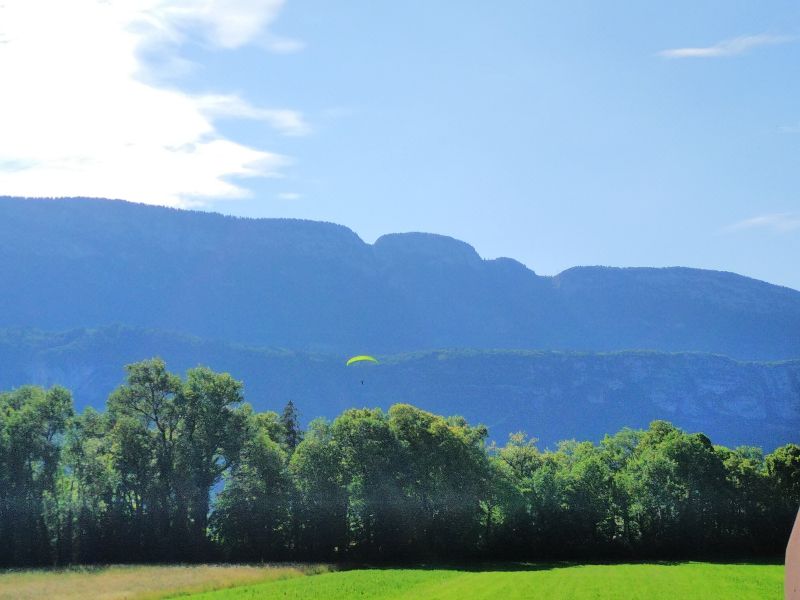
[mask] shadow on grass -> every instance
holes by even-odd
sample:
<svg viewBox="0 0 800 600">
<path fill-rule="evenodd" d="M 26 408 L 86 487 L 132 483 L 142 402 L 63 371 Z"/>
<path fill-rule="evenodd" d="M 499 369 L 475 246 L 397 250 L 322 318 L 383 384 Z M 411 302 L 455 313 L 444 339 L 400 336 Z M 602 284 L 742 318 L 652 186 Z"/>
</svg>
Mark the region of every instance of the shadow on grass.
<svg viewBox="0 0 800 600">
<path fill-rule="evenodd" d="M 292 568 L 306 571 L 308 575 L 337 571 L 366 570 L 419 570 L 432 571 L 437 570 L 467 572 L 523 572 L 542 571 L 589 566 L 621 566 L 642 565 L 677 566 L 698 563 L 725 565 L 784 565 L 783 557 L 751 558 L 717 558 L 661 559 L 634 559 L 620 560 L 608 559 L 517 561 L 510 560 L 474 561 L 463 560 L 458 562 L 435 561 L 425 562 L 334 562 L 328 563 L 293 561 L 282 562 L 242 563 L 211 562 L 207 563 L 127 563 L 80 565 L 68 565 L 52 567 L 8 568 L 0 568 L 0 575 L 22 575 L 54 573 L 59 574 L 75 573 L 84 574 L 102 573 L 113 569 L 124 570 L 155 568 L 227 567 Z"/>
<path fill-rule="evenodd" d="M 741 559 L 737 560 L 727 559 L 635 560 L 598 560 L 531 561 L 490 561 L 460 562 L 429 562 L 413 564 L 403 563 L 348 563 L 336 565 L 337 570 L 345 571 L 362 569 L 377 570 L 440 570 L 466 572 L 517 572 L 542 571 L 589 566 L 631 566 L 636 565 L 679 566 L 693 563 L 751 565 L 770 565 L 783 564 L 782 561 L 770 559 Z"/>
</svg>

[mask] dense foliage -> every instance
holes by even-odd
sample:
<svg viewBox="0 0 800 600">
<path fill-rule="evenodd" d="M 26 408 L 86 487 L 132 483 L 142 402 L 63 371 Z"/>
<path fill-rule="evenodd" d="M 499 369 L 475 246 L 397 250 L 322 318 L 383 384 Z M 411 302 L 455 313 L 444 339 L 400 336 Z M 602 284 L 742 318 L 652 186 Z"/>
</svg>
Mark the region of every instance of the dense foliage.
<svg viewBox="0 0 800 600">
<path fill-rule="evenodd" d="M 249 560 L 418 560 L 468 558 L 661 557 L 716 555 L 766 555 L 781 552 L 800 500 L 800 446 L 787 444 L 765 457 L 759 449 L 715 447 L 703 434 L 688 434 L 663 421 L 653 422 L 647 431 L 623 430 L 599 443 L 568 441 L 545 452 L 523 434 L 512 435 L 505 447 L 487 446 L 487 428 L 470 426 L 462 417 L 442 417 L 399 403 L 386 413 L 376 409 L 349 409 L 331 422 L 317 419 L 303 433 L 293 403 L 279 413 L 256 413 L 243 400 L 241 382 L 203 367 L 190 370 L 182 380 L 157 359 L 127 366 L 127 381 L 110 396 L 106 411 L 74 414 L 70 393 L 62 388 L 25 387 L 0 395 L 0 566 L 138 561 Z"/>
</svg>

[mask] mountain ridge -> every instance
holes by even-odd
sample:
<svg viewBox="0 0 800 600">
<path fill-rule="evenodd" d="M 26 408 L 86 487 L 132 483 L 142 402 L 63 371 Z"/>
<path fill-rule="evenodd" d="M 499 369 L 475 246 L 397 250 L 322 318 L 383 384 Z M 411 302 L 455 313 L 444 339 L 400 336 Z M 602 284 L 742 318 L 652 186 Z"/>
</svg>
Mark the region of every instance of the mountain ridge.
<svg viewBox="0 0 800 600">
<path fill-rule="evenodd" d="M 547 278 L 509 258 L 484 260 L 470 244 L 443 235 L 415 233 L 387 234 L 370 246 L 345 226 L 306 220 L 251 219 L 106 200 L 25 200 L 0 197 L 0 279 L 5 285 L 0 301 L 0 328 L 31 327 L 54 331 L 122 324 L 134 327 L 175 330 L 211 339 L 322 352 L 370 351 L 392 353 L 439 347 L 479 347 L 603 351 L 642 349 L 720 353 L 742 359 L 765 360 L 800 357 L 800 312 L 800 292 L 726 272 L 676 268 L 578 267 Z"/>
<path fill-rule="evenodd" d="M 177 215 L 192 215 L 204 218 L 227 220 L 235 222 L 256 223 L 281 223 L 327 227 L 344 232 L 366 246 L 384 245 L 387 240 L 400 237 L 417 238 L 436 238 L 453 242 L 453 247 L 467 247 L 481 262 L 505 262 L 512 263 L 541 278 L 550 279 L 562 279 L 572 272 L 596 270 L 615 271 L 680 271 L 727 275 L 776 288 L 781 288 L 800 295 L 800 290 L 784 285 L 770 282 L 746 275 L 727 270 L 691 267 L 676 265 L 654 267 L 637 265 L 620 266 L 597 264 L 575 265 L 552 275 L 541 275 L 528 265 L 512 257 L 500 256 L 493 258 L 484 258 L 472 244 L 449 235 L 432 232 L 414 231 L 385 233 L 381 235 L 371 244 L 365 241 L 354 231 L 345 225 L 330 221 L 285 217 L 253 217 L 227 214 L 188 208 L 178 208 L 124 200 L 89 197 L 21 197 L 0 195 L 0 206 L 4 202 L 44 203 L 83 205 L 87 207 L 99 207 L 114 204 Z"/>
</svg>

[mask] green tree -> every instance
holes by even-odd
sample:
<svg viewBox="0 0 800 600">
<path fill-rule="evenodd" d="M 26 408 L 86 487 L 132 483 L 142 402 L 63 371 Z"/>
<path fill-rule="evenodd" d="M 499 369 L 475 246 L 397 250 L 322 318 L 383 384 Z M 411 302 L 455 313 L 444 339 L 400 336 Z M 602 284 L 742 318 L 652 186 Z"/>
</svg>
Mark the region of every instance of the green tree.
<svg viewBox="0 0 800 600">
<path fill-rule="evenodd" d="M 54 387 L 48 390 L 32 386 L 25 386 L 13 392 L 0 394 L 0 490 L 0 539 L 4 540 L 0 548 L 0 564 L 21 565 L 51 564 L 57 561 L 61 530 L 58 519 L 47 518 L 48 513 L 57 513 L 58 483 L 61 473 L 61 445 L 64 431 L 73 412 L 71 395 L 64 388 Z"/>
<path fill-rule="evenodd" d="M 544 456 L 538 448 L 536 439 L 529 439 L 524 432 L 518 432 L 510 435 L 506 445 L 501 448 L 493 447 L 495 469 L 502 472 L 506 481 L 513 486 L 513 492 L 509 491 L 507 497 L 502 503 L 506 513 L 502 527 L 501 544 L 496 545 L 497 551 L 506 556 L 534 556 L 539 539 L 534 533 L 534 510 L 538 503 L 535 491 L 534 476 L 544 463 Z"/>
<path fill-rule="evenodd" d="M 725 494 L 720 496 L 718 509 L 720 514 L 720 522 L 719 551 L 723 550 L 723 544 L 729 549 L 736 549 L 744 553 L 761 554 L 770 551 L 763 544 L 764 532 L 769 530 L 771 524 L 766 509 L 770 502 L 770 483 L 763 453 L 759 448 L 740 447 L 733 450 L 720 446 L 715 446 L 715 452 L 722 458 L 727 484 Z"/>
<path fill-rule="evenodd" d="M 179 415 L 176 452 L 179 493 L 179 519 L 187 524 L 188 554 L 198 559 L 208 553 L 206 532 L 208 521 L 211 489 L 237 460 L 245 440 L 247 412 L 238 408 L 242 401 L 242 384 L 227 374 L 216 373 L 205 367 L 201 367 L 188 371 L 186 380 L 176 398 L 176 410 Z"/>
<path fill-rule="evenodd" d="M 758 448 L 713 446 L 703 434 L 689 434 L 664 421 L 654 421 L 646 431 L 624 429 L 596 444 L 571 440 L 543 452 L 522 433 L 512 435 L 505 447 L 486 446 L 487 428 L 470 426 L 462 417 L 442 417 L 406 404 L 396 404 L 386 413 L 377 409 L 347 410 L 333 421 L 315 420 L 302 438 L 293 404 L 283 411 L 255 413 L 243 400 L 241 382 L 203 367 L 190 370 L 184 380 L 168 372 L 162 360 L 155 359 L 127 366 L 126 382 L 111 395 L 105 414 L 89 408 L 75 417 L 69 393 L 62 388 L 21 387 L 0 397 L 0 566 L 16 567 L 77 562 L 206 560 L 220 555 L 237 560 L 309 559 L 318 560 L 430 560 L 476 557 L 527 559 L 638 557 L 767 556 L 781 551 L 800 500 L 800 446 L 790 443 L 765 456 Z M 210 492 L 222 482 L 222 486 L 212 503 Z"/>
<path fill-rule="evenodd" d="M 708 439 L 701 434 L 687 434 L 664 421 L 655 421 L 643 436 L 634 456 L 627 464 L 622 478 L 631 497 L 631 513 L 638 530 L 640 546 L 656 552 L 683 553 L 700 553 L 719 543 L 715 536 L 719 528 L 720 514 L 718 509 L 727 487 L 724 465 Z"/>
<path fill-rule="evenodd" d="M 800 505 L 800 445 L 794 444 L 788 444 L 778 448 L 766 457 L 766 465 L 768 473 L 775 483 L 781 496 L 790 507 L 794 508 Z"/>
<path fill-rule="evenodd" d="M 800 446 L 796 444 L 787 444 L 778 448 L 766 457 L 765 461 L 771 488 L 771 516 L 773 537 L 779 551 L 791 531 L 793 521 L 800 505 Z"/>
<path fill-rule="evenodd" d="M 251 419 L 250 432 L 241 453 L 241 459 L 226 478 L 225 487 L 215 502 L 211 525 L 215 537 L 228 557 L 237 560 L 273 560 L 286 558 L 289 543 L 290 523 L 289 505 L 292 489 L 292 482 L 286 466 L 287 461 L 285 452 L 262 428 L 258 427 L 256 419 Z"/>
<path fill-rule="evenodd" d="M 470 427 L 462 417 L 452 417 L 447 419 L 406 404 L 396 404 L 389 409 L 388 424 L 397 441 L 399 462 L 396 467 L 403 494 L 393 500 L 404 535 L 415 543 L 414 551 L 417 555 L 427 550 L 439 555 L 446 553 L 474 553 L 481 544 L 487 544 L 494 523 L 500 516 L 499 499 L 492 488 L 500 483 L 491 467 L 484 445 L 487 430 L 483 427 Z"/>
<path fill-rule="evenodd" d="M 401 545 L 404 511 L 404 497 L 400 473 L 406 461 L 403 450 L 391 429 L 386 415 L 379 409 L 352 409 L 344 412 L 332 423 L 332 434 L 341 456 L 342 481 L 348 492 L 348 520 L 351 543 L 356 554 L 363 558 L 380 558 L 392 554 Z"/>
<path fill-rule="evenodd" d="M 297 522 L 295 542 L 300 556 L 314 560 L 333 560 L 343 555 L 348 548 L 348 497 L 342 465 L 343 458 L 341 449 L 334 439 L 331 424 L 323 419 L 318 419 L 311 422 L 307 433 L 290 459 L 290 470 L 295 483 L 297 494 L 294 516 Z"/>
<path fill-rule="evenodd" d="M 290 400 L 284 408 L 280 418 L 284 443 L 284 445 L 289 455 L 293 453 L 302 440 L 304 435 L 299 423 L 299 415 L 294 403 Z"/>
<path fill-rule="evenodd" d="M 558 463 L 560 467 L 556 480 L 565 505 L 565 513 L 562 517 L 562 534 L 568 550 L 574 555 L 593 555 L 600 548 L 604 546 L 608 547 L 617 534 L 616 523 L 612 511 L 614 494 L 613 475 L 600 450 L 590 442 L 571 442 L 561 443 L 558 452 Z"/>
<path fill-rule="evenodd" d="M 153 495 L 149 499 L 152 522 L 151 538 L 157 546 L 152 548 L 155 558 L 166 559 L 175 557 L 180 542 L 173 529 L 176 519 L 176 493 L 175 456 L 179 423 L 181 414 L 177 397 L 183 387 L 179 377 L 168 372 L 162 359 L 155 358 L 126 366 L 126 383 L 113 392 L 108 403 L 113 420 L 129 418 L 135 419 L 146 432 L 155 458 L 154 480 L 150 487 Z"/>
</svg>

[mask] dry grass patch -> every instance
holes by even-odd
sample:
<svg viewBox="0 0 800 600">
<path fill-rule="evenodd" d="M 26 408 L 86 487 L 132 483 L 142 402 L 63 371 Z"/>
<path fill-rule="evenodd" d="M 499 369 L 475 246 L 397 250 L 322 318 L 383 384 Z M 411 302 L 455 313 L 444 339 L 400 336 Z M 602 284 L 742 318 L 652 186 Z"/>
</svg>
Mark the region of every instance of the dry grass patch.
<svg viewBox="0 0 800 600">
<path fill-rule="evenodd" d="M 59 570 L 36 570 L 0 572 L 0 600 L 83 600 L 87 599 L 110 600 L 154 600 L 194 593 L 218 590 L 244 585 L 303 576 L 328 571 L 327 567 L 318 565 L 187 565 L 183 566 L 117 566 L 90 568 L 75 568 Z"/>
</svg>

